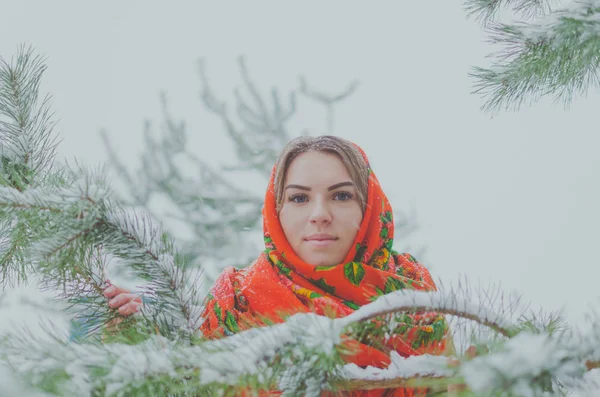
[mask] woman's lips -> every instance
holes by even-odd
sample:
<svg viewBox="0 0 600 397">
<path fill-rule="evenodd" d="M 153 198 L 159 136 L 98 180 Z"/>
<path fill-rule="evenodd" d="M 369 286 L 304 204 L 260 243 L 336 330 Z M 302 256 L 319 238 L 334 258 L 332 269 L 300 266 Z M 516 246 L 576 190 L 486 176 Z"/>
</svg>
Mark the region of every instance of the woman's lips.
<svg viewBox="0 0 600 397">
<path fill-rule="evenodd" d="M 315 239 L 311 239 L 313 240 L 306 240 L 306 242 L 313 246 L 318 247 L 325 247 L 330 245 L 336 242 L 336 239 L 325 239 L 321 240 Z"/>
<path fill-rule="evenodd" d="M 305 240 L 306 242 L 315 247 L 326 247 L 336 242 L 337 238 L 333 236 L 326 234 L 316 234 L 314 235 L 308 236 Z"/>
</svg>

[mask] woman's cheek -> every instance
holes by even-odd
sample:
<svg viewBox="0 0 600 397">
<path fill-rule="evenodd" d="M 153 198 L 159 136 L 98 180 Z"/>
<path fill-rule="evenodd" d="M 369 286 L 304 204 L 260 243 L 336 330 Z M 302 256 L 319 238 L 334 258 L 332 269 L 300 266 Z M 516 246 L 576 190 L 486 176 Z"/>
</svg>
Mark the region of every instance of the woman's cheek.
<svg viewBox="0 0 600 397">
<path fill-rule="evenodd" d="M 344 222 L 345 227 L 358 230 L 360 228 L 360 224 L 362 220 L 362 213 L 358 205 L 357 205 L 355 209 L 354 206 L 346 208 L 339 212 L 338 218 Z"/>
</svg>

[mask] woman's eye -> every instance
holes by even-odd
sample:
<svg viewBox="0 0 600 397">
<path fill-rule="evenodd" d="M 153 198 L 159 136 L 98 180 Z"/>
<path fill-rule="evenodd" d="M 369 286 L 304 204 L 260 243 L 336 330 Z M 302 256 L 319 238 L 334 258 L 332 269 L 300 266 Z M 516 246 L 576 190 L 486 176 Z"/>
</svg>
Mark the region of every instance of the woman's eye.
<svg viewBox="0 0 600 397">
<path fill-rule="evenodd" d="M 351 199 L 353 196 L 351 193 L 347 192 L 339 192 L 335 194 L 334 199 L 342 201 L 346 201 Z"/>
<path fill-rule="evenodd" d="M 307 197 L 305 195 L 302 194 L 298 195 L 290 196 L 289 201 L 296 203 L 304 203 L 307 201 Z"/>
</svg>

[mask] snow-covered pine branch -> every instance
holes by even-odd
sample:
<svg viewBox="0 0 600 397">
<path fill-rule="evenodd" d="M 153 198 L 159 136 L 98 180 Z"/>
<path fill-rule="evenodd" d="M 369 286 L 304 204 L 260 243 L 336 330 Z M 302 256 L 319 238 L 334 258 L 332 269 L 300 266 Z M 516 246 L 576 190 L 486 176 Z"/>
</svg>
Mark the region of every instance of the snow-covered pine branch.
<svg viewBox="0 0 600 397">
<path fill-rule="evenodd" d="M 57 138 L 53 131 L 54 123 L 50 110 L 48 95 L 39 104 L 39 87 L 45 68 L 42 57 L 33 55 L 33 51 L 22 46 L 18 51 L 17 56 L 9 63 L 0 57 L 0 189 L 12 188 L 22 192 L 31 187 L 36 187 L 62 183 L 60 173 L 56 172 L 56 178 L 48 177 L 54 173 L 53 166 Z M 8 209 L 0 207 L 0 284 L 2 288 L 19 285 L 27 280 L 26 274 L 31 270 L 23 256 L 23 251 L 30 240 L 30 224 L 27 218 L 17 218 L 8 215 Z"/>
<path fill-rule="evenodd" d="M 90 295 L 95 295 L 97 309 L 107 313 L 109 309 L 102 297 L 102 286 L 105 280 L 102 267 L 98 267 L 97 254 L 106 253 L 118 258 L 123 266 L 131 266 L 138 275 L 148 281 L 143 290 L 154 298 L 148 308 L 154 308 L 154 319 L 164 326 L 160 329 L 181 332 L 188 336 L 197 333 L 199 314 L 200 298 L 196 292 L 198 284 L 196 279 L 190 279 L 190 272 L 185 270 L 182 260 L 178 258 L 172 243 L 159 228 L 153 225 L 148 217 L 143 214 L 130 213 L 111 200 L 111 191 L 103 179 L 81 169 L 74 183 L 64 188 L 48 191 L 41 189 L 30 189 L 22 193 L 13 188 L 0 188 L 0 207 L 5 216 L 12 216 L 21 211 L 38 220 L 37 235 L 27 254 L 27 258 L 43 276 L 44 285 L 49 288 L 68 291 L 70 301 L 77 301 L 85 295 L 89 303 Z M 91 290 L 82 287 L 91 284 L 95 287 Z"/>
<path fill-rule="evenodd" d="M 498 333 L 509 338 L 515 331 L 515 325 L 509 320 L 479 305 L 467 301 L 453 293 L 414 291 L 401 290 L 386 294 L 380 297 L 374 302 L 361 308 L 353 313 L 339 320 L 346 325 L 353 323 L 366 321 L 374 318 L 400 312 L 415 311 L 432 311 L 442 314 L 447 314 L 472 320 L 491 328 Z"/>
<path fill-rule="evenodd" d="M 393 356 L 391 366 L 383 371 L 372 368 L 361 369 L 353 365 L 343 365 L 339 358 L 338 349 L 349 325 L 389 313 L 423 309 L 442 312 L 450 312 L 470 318 L 479 317 L 478 321 L 484 323 L 500 317 L 482 307 L 443 293 L 429 293 L 407 291 L 393 293 L 359 309 L 352 315 L 338 320 L 312 314 L 295 314 L 283 323 L 261 328 L 254 328 L 226 338 L 204 342 L 191 346 L 159 336 L 151 337 L 142 343 L 133 345 L 110 344 L 106 345 L 77 344 L 71 343 L 39 344 L 29 338 L 19 341 L 11 338 L 3 348 L 10 363 L 22 374 L 29 374 L 28 379 L 42 379 L 77 393 L 97 387 L 111 386 L 113 392 L 129 393 L 152 390 L 155 395 L 166 395 L 173 388 L 183 387 L 183 378 L 187 387 L 197 392 L 211 388 L 252 386 L 269 387 L 276 386 L 290 395 L 318 395 L 323 390 L 338 388 L 349 390 L 356 388 L 368 389 L 385 387 L 414 386 L 425 380 L 445 387 L 448 381 L 443 379 L 463 376 L 476 387 L 482 384 L 469 378 L 475 369 L 491 368 L 485 372 L 491 383 L 505 380 L 510 372 L 520 379 L 517 383 L 536 384 L 538 375 L 533 367 L 530 372 L 514 373 L 514 364 L 500 368 L 494 361 L 495 350 L 481 358 L 484 362 L 478 366 L 464 364 L 461 369 L 451 368 L 445 357 L 425 356 L 404 358 Z M 546 357 L 544 370 L 550 374 L 575 376 L 580 373 L 570 371 L 548 359 L 559 353 L 577 368 L 578 356 L 568 356 L 569 349 L 557 349 L 562 340 L 546 345 L 536 345 L 536 357 Z M 513 338 L 508 350 L 519 350 L 532 341 L 530 337 Z M 497 322 L 507 329 L 513 329 L 513 324 Z M 498 357 L 507 354 L 499 349 Z M 514 351 L 507 360 L 515 359 Z M 35 365 L 43 358 L 44 365 Z"/>
<path fill-rule="evenodd" d="M 492 22 L 487 30 L 492 43 L 501 46 L 500 50 L 492 55 L 492 64 L 489 68 L 475 67 L 470 75 L 476 79 L 475 92 L 486 98 L 483 110 L 492 111 L 507 109 L 518 109 L 525 104 L 529 104 L 544 96 L 552 96 L 556 101 L 561 100 L 567 105 L 577 96 L 586 94 L 590 88 L 598 88 L 600 67 L 600 3 L 596 0 L 570 1 L 562 8 L 549 11 L 542 17 L 530 22 L 521 22 L 508 24 Z"/>
<path fill-rule="evenodd" d="M 66 387 L 65 391 L 88 395 L 92 388 L 110 385 L 114 392 L 132 393 L 132 388 L 149 391 L 159 381 L 175 386 L 185 378 L 189 384 L 197 387 L 236 386 L 244 385 L 244 380 L 268 387 L 276 386 L 292 395 L 320 395 L 312 393 L 336 386 L 356 387 L 356 380 L 369 380 L 375 382 L 371 386 L 400 381 L 409 382 L 412 378 L 425 375 L 436 377 L 452 375 L 454 371 L 445 367 L 439 357 L 411 357 L 407 359 L 394 358 L 394 365 L 378 374 L 371 369 L 362 370 L 352 365 L 342 367 L 337 350 L 346 327 L 356 321 L 362 321 L 375 315 L 397 310 L 406 311 L 411 302 L 419 304 L 434 303 L 433 310 L 451 307 L 439 294 L 427 300 L 421 294 L 406 292 L 362 307 L 350 318 L 333 319 L 313 314 L 295 314 L 283 323 L 261 328 L 254 328 L 229 337 L 190 346 L 159 336 L 148 339 L 143 343 L 132 345 L 109 344 L 103 345 L 64 343 L 57 338 L 55 343 L 37 343 L 31 336 L 21 339 L 10 339 L 3 347 L 8 360 L 18 373 L 29 374 L 29 379 L 42 379 L 46 382 L 56 382 L 55 387 Z M 470 308 L 470 314 L 482 313 L 483 309 L 461 302 L 461 306 Z M 155 395 L 165 395 L 154 389 Z"/>
<path fill-rule="evenodd" d="M 55 339 L 49 336 L 47 330 L 51 327 L 53 335 L 65 341 L 69 331 L 69 323 L 61 308 L 60 302 L 55 300 L 52 293 L 42 292 L 35 285 L 19 285 L 9 291 L 0 291 L 0 341 L 10 341 L 12 337 L 23 338 L 33 336 L 41 346 L 48 342 L 53 343 Z M 56 396 L 56 394 L 47 393 L 29 385 L 20 374 L 16 373 L 6 362 L 6 352 L 0 346 L 0 397 L 45 397 Z"/>
<path fill-rule="evenodd" d="M 153 303 L 146 312 L 162 324 L 164 332 L 180 333 L 187 339 L 198 334 L 201 305 L 201 298 L 198 292 L 200 285 L 199 277 L 192 277 L 193 273 L 186 268 L 182 258 L 177 255 L 173 241 L 159 228 L 154 226 L 149 216 L 112 205 L 105 215 L 107 233 L 102 240 L 102 249 L 121 260 L 121 265 L 128 265 L 135 269 L 138 276 L 148 282 L 141 288 L 144 294 L 152 299 Z"/>
</svg>

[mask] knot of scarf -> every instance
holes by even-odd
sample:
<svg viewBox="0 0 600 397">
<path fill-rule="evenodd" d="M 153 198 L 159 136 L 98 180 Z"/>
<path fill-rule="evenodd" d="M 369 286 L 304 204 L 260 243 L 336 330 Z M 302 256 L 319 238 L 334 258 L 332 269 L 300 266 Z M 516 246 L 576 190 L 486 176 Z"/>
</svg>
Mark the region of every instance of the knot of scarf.
<svg viewBox="0 0 600 397">
<path fill-rule="evenodd" d="M 250 327 L 264 325 L 266 320 L 273 322 L 284 321 L 286 315 L 302 312 L 309 312 L 336 317 L 345 316 L 385 294 L 404 289 L 431 291 L 437 289 L 429 273 L 411 254 L 399 254 L 393 250 L 394 226 L 392 208 L 375 175 L 369 165 L 369 182 L 364 215 L 353 245 L 342 263 L 332 266 L 314 266 L 303 261 L 294 251 L 287 240 L 278 217 L 274 186 L 275 167 L 271 175 L 263 209 L 263 223 L 265 250 L 251 266 L 241 269 L 227 268 L 212 287 L 205 303 L 204 320 L 201 329 L 205 336 L 214 338 L 229 335 Z M 401 313 L 394 316 L 392 328 L 385 328 L 385 336 L 380 332 L 384 319 L 373 319 L 372 331 L 358 340 L 350 340 L 348 345 L 354 346 L 354 355 L 345 359 L 362 367 L 371 366 L 383 368 L 390 364 L 389 352 L 394 351 L 404 357 L 422 354 L 442 354 L 446 346 L 447 326 L 443 316 L 433 312 Z M 396 389 L 398 396 L 411 396 L 423 390 Z M 373 390 L 364 396 L 380 396 L 383 390 Z M 359 149 L 368 165 L 368 160 L 363 151 Z"/>
</svg>

